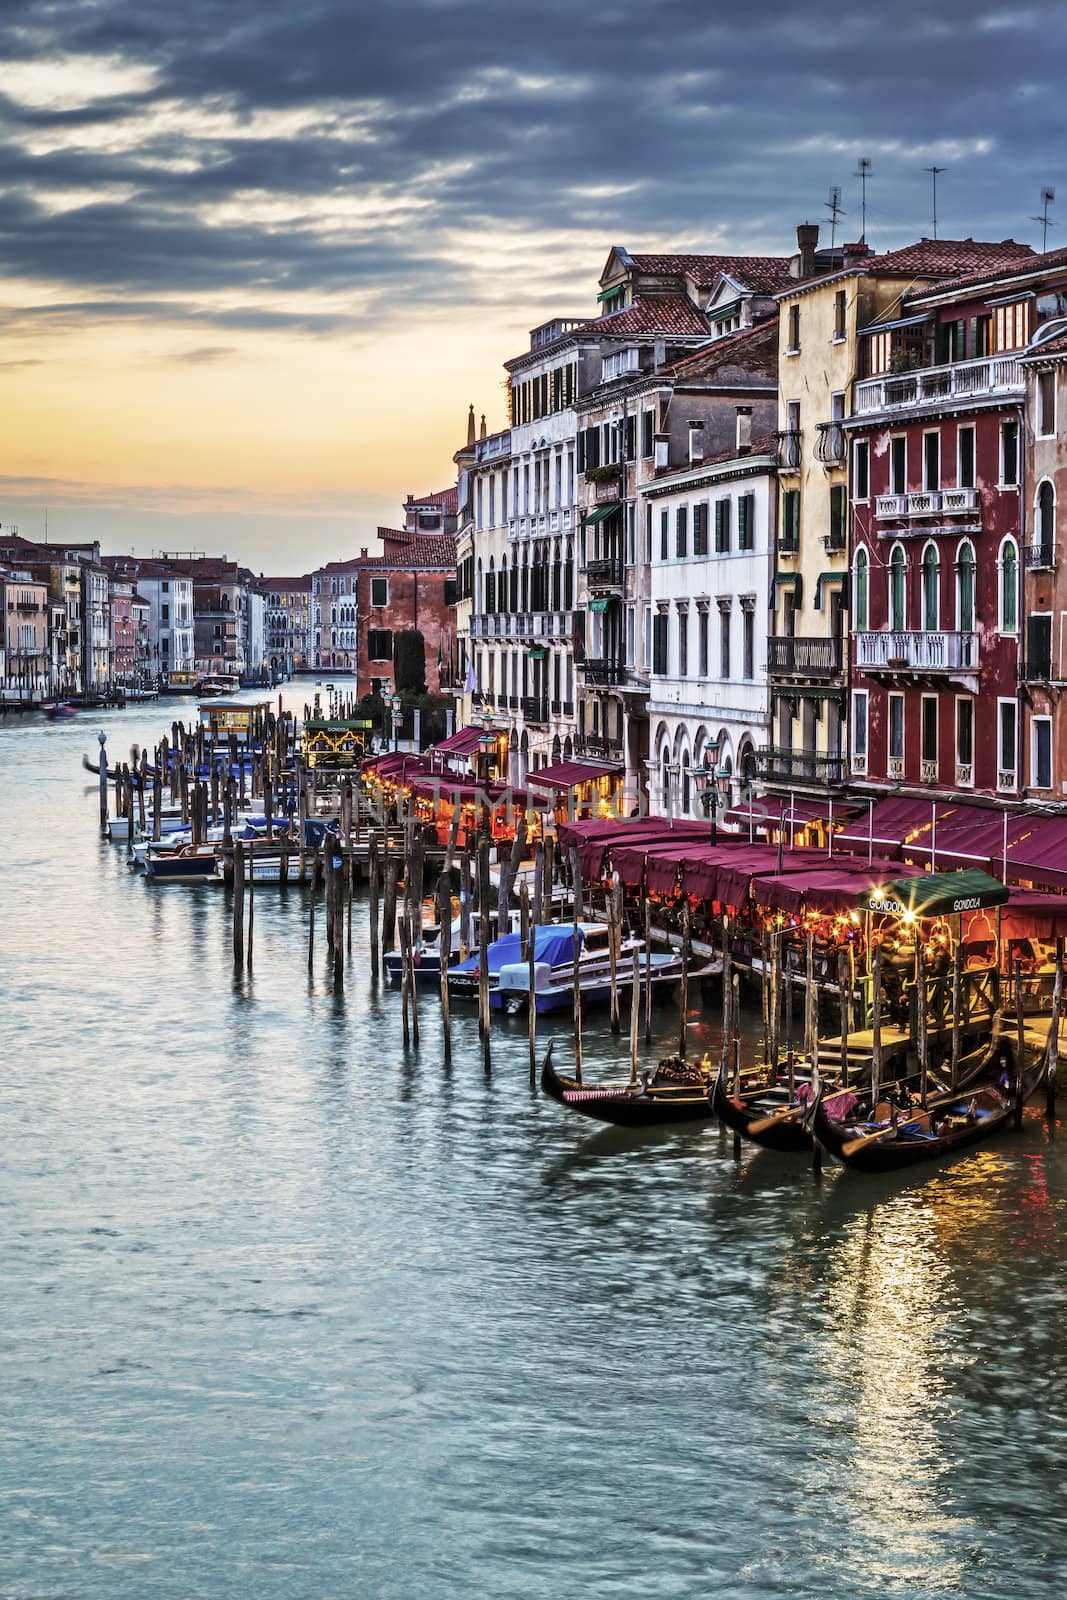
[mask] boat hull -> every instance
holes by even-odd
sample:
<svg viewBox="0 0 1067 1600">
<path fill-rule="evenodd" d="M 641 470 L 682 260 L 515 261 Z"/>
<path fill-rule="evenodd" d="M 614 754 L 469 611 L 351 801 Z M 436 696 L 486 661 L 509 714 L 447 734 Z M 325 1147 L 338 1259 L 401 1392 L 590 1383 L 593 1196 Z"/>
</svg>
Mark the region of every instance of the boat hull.
<svg viewBox="0 0 1067 1600">
<path fill-rule="evenodd" d="M 546 1054 L 542 1067 L 541 1086 L 544 1093 L 566 1107 L 598 1121 L 626 1128 L 644 1128 L 683 1122 L 711 1120 L 713 1113 L 704 1087 L 679 1086 L 675 1089 L 651 1090 L 643 1086 L 610 1085 L 587 1087 L 557 1073 L 551 1064 L 551 1048 Z"/>
</svg>

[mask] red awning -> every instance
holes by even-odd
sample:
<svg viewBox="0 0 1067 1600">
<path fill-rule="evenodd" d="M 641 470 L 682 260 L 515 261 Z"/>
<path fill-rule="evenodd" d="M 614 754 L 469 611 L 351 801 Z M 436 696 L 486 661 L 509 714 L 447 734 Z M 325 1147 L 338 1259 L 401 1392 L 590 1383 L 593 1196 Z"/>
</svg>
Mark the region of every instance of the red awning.
<svg viewBox="0 0 1067 1600">
<path fill-rule="evenodd" d="M 750 888 L 751 898 L 759 904 L 795 916 L 805 907 L 829 913 L 847 912 L 855 909 L 860 895 L 887 879 L 912 875 L 913 868 L 902 873 L 899 862 L 876 861 L 871 863 L 850 863 L 846 858 L 834 864 L 827 863 L 824 869 L 810 868 L 806 870 L 761 876 L 753 879 Z"/>
<path fill-rule="evenodd" d="M 1057 889 L 1067 887 L 1067 816 L 1057 815 L 1031 819 L 1034 824 L 1032 832 L 1008 848 L 1008 876 L 1013 879 L 1022 879 L 1035 886 Z"/>
<path fill-rule="evenodd" d="M 1005 814 L 990 807 L 961 805 L 943 820 L 939 818 L 936 831 L 929 825 L 914 840 L 901 846 L 901 858 L 938 871 L 978 867 L 1000 876 L 1003 859 L 1005 832 Z M 1008 859 L 1010 864 L 1012 847 L 1033 833 L 1040 824 L 1038 819 L 1018 814 L 1008 814 L 1007 821 Z"/>
<path fill-rule="evenodd" d="M 1016 887 L 1011 890 L 1008 902 L 1001 909 L 1001 932 L 1004 939 L 1020 939 L 1031 937 L 1049 939 L 1067 936 L 1067 896 L 1053 895 Z"/>
<path fill-rule="evenodd" d="M 517 810 L 526 808 L 527 798 L 525 792 L 494 784 L 483 785 L 444 774 L 421 771 L 411 786 L 415 794 L 424 799 L 441 800 L 453 805 L 469 802 L 487 802 L 494 807 L 509 800 Z"/>
<path fill-rule="evenodd" d="M 816 821 L 826 823 L 831 820 L 836 825 L 866 809 L 862 803 L 835 799 L 832 803 L 798 797 L 788 800 L 768 795 L 753 801 L 751 805 L 743 804 L 731 807 L 725 814 L 724 821 L 747 831 L 751 817 L 754 832 L 779 828 L 784 813 L 785 828 L 789 829 L 791 820 L 798 827 Z"/>
<path fill-rule="evenodd" d="M 406 777 L 413 777 L 428 770 L 428 765 L 424 756 L 412 752 L 390 751 L 366 758 L 362 763 L 362 770 L 373 772 L 380 778 L 396 779 Z"/>
<path fill-rule="evenodd" d="M 900 797 L 890 797 L 874 804 L 873 814 L 863 812 L 847 827 L 835 835 L 834 846 L 857 853 L 865 851 L 873 841 L 874 851 L 895 855 L 904 843 L 921 831 L 931 827 L 934 814 L 934 804 L 923 800 Z M 939 831 L 943 820 L 959 808 L 957 803 L 944 804 L 939 802 L 936 806 L 937 824 Z"/>
<path fill-rule="evenodd" d="M 573 762 L 563 762 L 527 773 L 527 784 L 540 787 L 546 787 L 561 791 L 567 791 L 587 782 L 622 772 L 621 766 Z"/>
<path fill-rule="evenodd" d="M 457 731 L 432 748 L 431 754 L 440 755 L 467 756 L 477 751 L 484 729 L 471 725 Z"/>
</svg>

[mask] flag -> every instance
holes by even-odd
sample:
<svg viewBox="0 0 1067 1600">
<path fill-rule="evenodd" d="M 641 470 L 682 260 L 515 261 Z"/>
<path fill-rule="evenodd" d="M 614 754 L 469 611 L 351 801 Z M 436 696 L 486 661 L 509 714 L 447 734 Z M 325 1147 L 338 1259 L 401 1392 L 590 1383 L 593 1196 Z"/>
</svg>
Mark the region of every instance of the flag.
<svg viewBox="0 0 1067 1600">
<path fill-rule="evenodd" d="M 464 684 L 464 694 L 474 694 L 477 691 L 478 681 L 473 659 L 468 664 L 467 672 Z"/>
</svg>

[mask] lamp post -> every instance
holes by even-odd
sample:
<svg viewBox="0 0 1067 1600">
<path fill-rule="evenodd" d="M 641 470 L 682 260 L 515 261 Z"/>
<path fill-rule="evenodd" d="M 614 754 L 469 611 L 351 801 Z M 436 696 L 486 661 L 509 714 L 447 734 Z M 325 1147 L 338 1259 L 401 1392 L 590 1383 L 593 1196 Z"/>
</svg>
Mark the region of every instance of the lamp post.
<svg viewBox="0 0 1067 1600">
<path fill-rule="evenodd" d="M 702 751 L 702 764 L 692 769 L 692 776 L 698 788 L 706 812 L 710 819 L 710 840 L 713 848 L 718 844 L 717 814 L 722 798 L 718 785 L 721 778 L 728 775 L 721 769 L 716 767 L 715 762 L 718 752 L 718 745 L 713 741 L 707 740 Z"/>
<path fill-rule="evenodd" d="M 392 716 L 393 742 L 393 751 L 398 750 L 400 729 L 402 724 L 401 700 L 399 695 L 393 695 L 390 701 Z"/>
</svg>

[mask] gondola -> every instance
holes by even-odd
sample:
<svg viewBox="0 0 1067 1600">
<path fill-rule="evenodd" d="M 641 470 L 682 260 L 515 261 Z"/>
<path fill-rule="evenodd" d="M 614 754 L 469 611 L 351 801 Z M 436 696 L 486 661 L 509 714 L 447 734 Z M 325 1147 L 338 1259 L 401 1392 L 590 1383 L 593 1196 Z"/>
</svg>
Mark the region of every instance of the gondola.
<svg viewBox="0 0 1067 1600">
<path fill-rule="evenodd" d="M 894 1172 L 923 1162 L 946 1158 L 1003 1130 L 1038 1086 L 1047 1068 L 1047 1055 L 1038 1056 L 1028 1069 L 1017 1072 L 1012 1047 L 1006 1040 L 992 1042 L 985 1076 L 965 1089 L 936 1095 L 903 1111 L 881 1101 L 867 1121 L 835 1118 L 827 1108 L 823 1086 L 818 1083 L 807 1120 L 813 1136 L 824 1150 L 848 1167 L 868 1173 Z"/>
<path fill-rule="evenodd" d="M 630 1128 L 654 1127 L 675 1122 L 709 1120 L 713 1114 L 707 1091 L 707 1074 L 698 1067 L 686 1068 L 675 1060 L 661 1062 L 655 1071 L 636 1084 L 617 1082 L 588 1086 L 557 1073 L 552 1065 L 553 1046 L 550 1042 L 542 1064 L 541 1087 L 544 1093 L 567 1107 L 599 1121 Z"/>
</svg>

